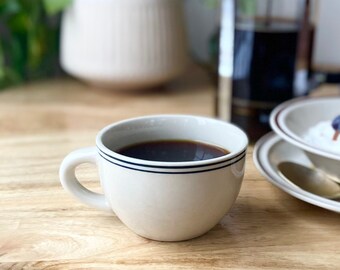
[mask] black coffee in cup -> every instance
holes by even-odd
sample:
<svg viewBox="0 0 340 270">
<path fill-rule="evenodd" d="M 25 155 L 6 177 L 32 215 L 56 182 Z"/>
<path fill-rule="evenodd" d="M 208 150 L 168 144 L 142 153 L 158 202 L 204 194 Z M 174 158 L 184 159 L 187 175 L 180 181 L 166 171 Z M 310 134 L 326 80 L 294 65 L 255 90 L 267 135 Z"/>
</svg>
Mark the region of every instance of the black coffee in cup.
<svg viewBox="0 0 340 270">
<path fill-rule="evenodd" d="M 157 141 L 150 141 L 129 145 L 118 150 L 117 152 L 125 156 L 145 160 L 153 161 L 174 162 L 197 161 L 210 159 L 220 157 L 225 155 L 230 152 L 218 146 L 196 141 L 186 140 L 159 140 Z"/>
</svg>

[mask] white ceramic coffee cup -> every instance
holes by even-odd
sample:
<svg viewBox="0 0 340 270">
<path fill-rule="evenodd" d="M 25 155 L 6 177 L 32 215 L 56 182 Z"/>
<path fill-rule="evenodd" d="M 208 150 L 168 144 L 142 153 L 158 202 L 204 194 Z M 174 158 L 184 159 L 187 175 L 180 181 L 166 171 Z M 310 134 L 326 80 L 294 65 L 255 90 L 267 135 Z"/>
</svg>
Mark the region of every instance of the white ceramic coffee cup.
<svg viewBox="0 0 340 270">
<path fill-rule="evenodd" d="M 84 148 L 70 153 L 63 161 L 60 168 L 60 179 L 62 186 L 82 202 L 91 206 L 105 210 L 114 211 L 121 221 L 134 232 L 146 238 L 163 241 L 177 241 L 189 239 L 202 235 L 216 225 L 232 206 L 239 192 L 243 178 L 246 152 L 248 140 L 244 132 L 234 125 L 217 120 L 203 117 L 184 115 L 159 115 L 131 119 L 112 124 L 101 130 L 97 136 L 96 141 L 97 147 Z M 121 155 L 115 151 L 129 145 L 145 141 L 162 140 L 175 139 L 199 141 L 219 146 L 229 151 L 229 154 L 208 160 L 184 162 L 162 162 L 137 159 Z M 75 175 L 75 168 L 82 163 L 94 163 L 98 165 L 101 183 L 104 194 L 97 194 L 87 189 L 79 183 Z"/>
</svg>

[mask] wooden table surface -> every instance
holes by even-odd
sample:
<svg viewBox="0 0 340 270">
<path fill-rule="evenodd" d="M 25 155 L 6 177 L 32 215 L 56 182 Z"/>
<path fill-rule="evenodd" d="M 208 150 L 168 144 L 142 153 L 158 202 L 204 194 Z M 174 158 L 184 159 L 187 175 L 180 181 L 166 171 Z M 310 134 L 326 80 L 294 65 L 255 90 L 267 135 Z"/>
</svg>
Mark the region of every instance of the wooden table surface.
<svg viewBox="0 0 340 270">
<path fill-rule="evenodd" d="M 58 167 L 64 156 L 76 148 L 93 145 L 96 131 L 111 122 L 140 115 L 165 113 L 180 113 L 213 116 L 213 88 L 202 71 L 197 70 L 162 89 L 130 93 L 101 91 L 69 79 L 38 82 L 0 92 L 0 269 L 225 269 L 340 269 L 340 220 L 338 214 L 307 204 L 292 197 L 267 182 L 254 167 L 251 146 L 248 152 L 245 179 L 239 196 L 231 211 L 209 232 L 201 237 L 188 241 L 174 243 L 156 242 L 137 236 L 124 226 L 115 215 L 93 209 L 78 202 L 62 189 L 58 177 Z M 83 165 L 76 171 L 84 186 L 100 191 L 96 167 Z"/>
</svg>

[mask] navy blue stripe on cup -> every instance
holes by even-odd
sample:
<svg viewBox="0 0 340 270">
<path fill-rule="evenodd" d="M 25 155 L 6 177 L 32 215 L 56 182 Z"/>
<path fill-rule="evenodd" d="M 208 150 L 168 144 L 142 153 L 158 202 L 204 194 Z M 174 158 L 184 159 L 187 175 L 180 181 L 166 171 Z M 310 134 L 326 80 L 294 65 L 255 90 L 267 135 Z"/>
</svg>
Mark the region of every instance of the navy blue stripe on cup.
<svg viewBox="0 0 340 270">
<path fill-rule="evenodd" d="M 150 168 L 169 169 L 183 169 L 198 168 L 216 165 L 221 164 L 226 162 L 237 158 L 241 156 L 246 153 L 246 149 L 245 149 L 237 155 L 226 160 L 221 161 L 213 163 L 199 165 L 183 166 L 165 166 L 149 165 L 136 163 L 123 160 L 112 156 L 107 154 L 104 152 L 98 147 L 99 153 L 102 157 L 105 156 L 117 161 L 124 163 L 128 165 L 132 165 Z"/>
<path fill-rule="evenodd" d="M 128 169 L 144 172 L 150 173 L 169 174 L 189 174 L 207 172 L 231 166 L 231 165 L 235 164 L 241 160 L 246 156 L 245 151 L 244 151 L 242 156 L 238 155 L 239 158 L 230 163 L 221 166 L 203 170 L 193 171 L 158 171 L 142 169 L 130 167 L 127 164 L 126 166 L 121 164 L 119 164 L 111 160 L 99 153 L 100 156 L 107 161 L 115 165 Z M 164 167 L 166 169 L 178 169 L 178 167 Z M 188 167 L 179 167 L 181 169 L 186 169 L 190 167 Z M 235 158 L 222 162 L 224 163 L 233 159 Z M 208 165 L 212 167 L 213 164 Z M 135 165 L 139 166 L 141 165 L 137 164 Z M 205 166 L 201 166 L 199 167 L 203 167 Z M 219 164 L 221 163 L 216 163 Z"/>
</svg>

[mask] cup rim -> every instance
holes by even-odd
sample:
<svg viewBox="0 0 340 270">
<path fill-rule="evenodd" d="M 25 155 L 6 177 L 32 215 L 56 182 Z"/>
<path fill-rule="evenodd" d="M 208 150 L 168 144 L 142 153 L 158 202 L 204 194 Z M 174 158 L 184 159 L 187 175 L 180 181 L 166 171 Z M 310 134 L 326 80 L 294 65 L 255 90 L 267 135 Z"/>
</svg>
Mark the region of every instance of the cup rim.
<svg viewBox="0 0 340 270">
<path fill-rule="evenodd" d="M 286 112 L 295 109 L 305 106 L 306 104 L 313 103 L 320 101 L 334 100 L 334 98 L 340 98 L 337 96 L 332 97 L 326 96 L 328 97 L 302 97 L 293 99 L 285 102 L 276 107 L 272 112 L 270 116 L 270 123 L 271 127 L 275 132 L 277 134 L 286 141 L 308 152 L 324 157 L 340 161 L 340 155 L 315 147 L 310 144 L 306 142 L 301 138 L 295 134 L 295 132 L 290 129 L 286 126 L 285 121 Z"/>
<path fill-rule="evenodd" d="M 111 158 L 120 162 L 124 162 L 132 165 L 148 167 L 159 168 L 169 168 L 173 169 L 180 168 L 192 168 L 215 165 L 221 164 L 233 160 L 237 159 L 237 161 L 243 158 L 247 148 L 249 141 L 247 136 L 243 130 L 233 124 L 212 118 L 201 116 L 181 114 L 160 114 L 156 115 L 148 115 L 139 117 L 131 118 L 113 123 L 107 126 L 100 130 L 96 137 L 96 145 L 99 153 Z M 239 132 L 243 138 L 244 142 L 243 146 L 240 150 L 231 152 L 227 154 L 220 157 L 205 160 L 195 161 L 166 162 L 164 161 L 152 161 L 129 157 L 118 153 L 110 149 L 103 144 L 102 139 L 104 134 L 115 127 L 119 125 L 124 124 L 131 122 L 141 120 L 154 119 L 156 118 L 190 118 L 199 119 L 212 122 L 221 123 Z"/>
</svg>

